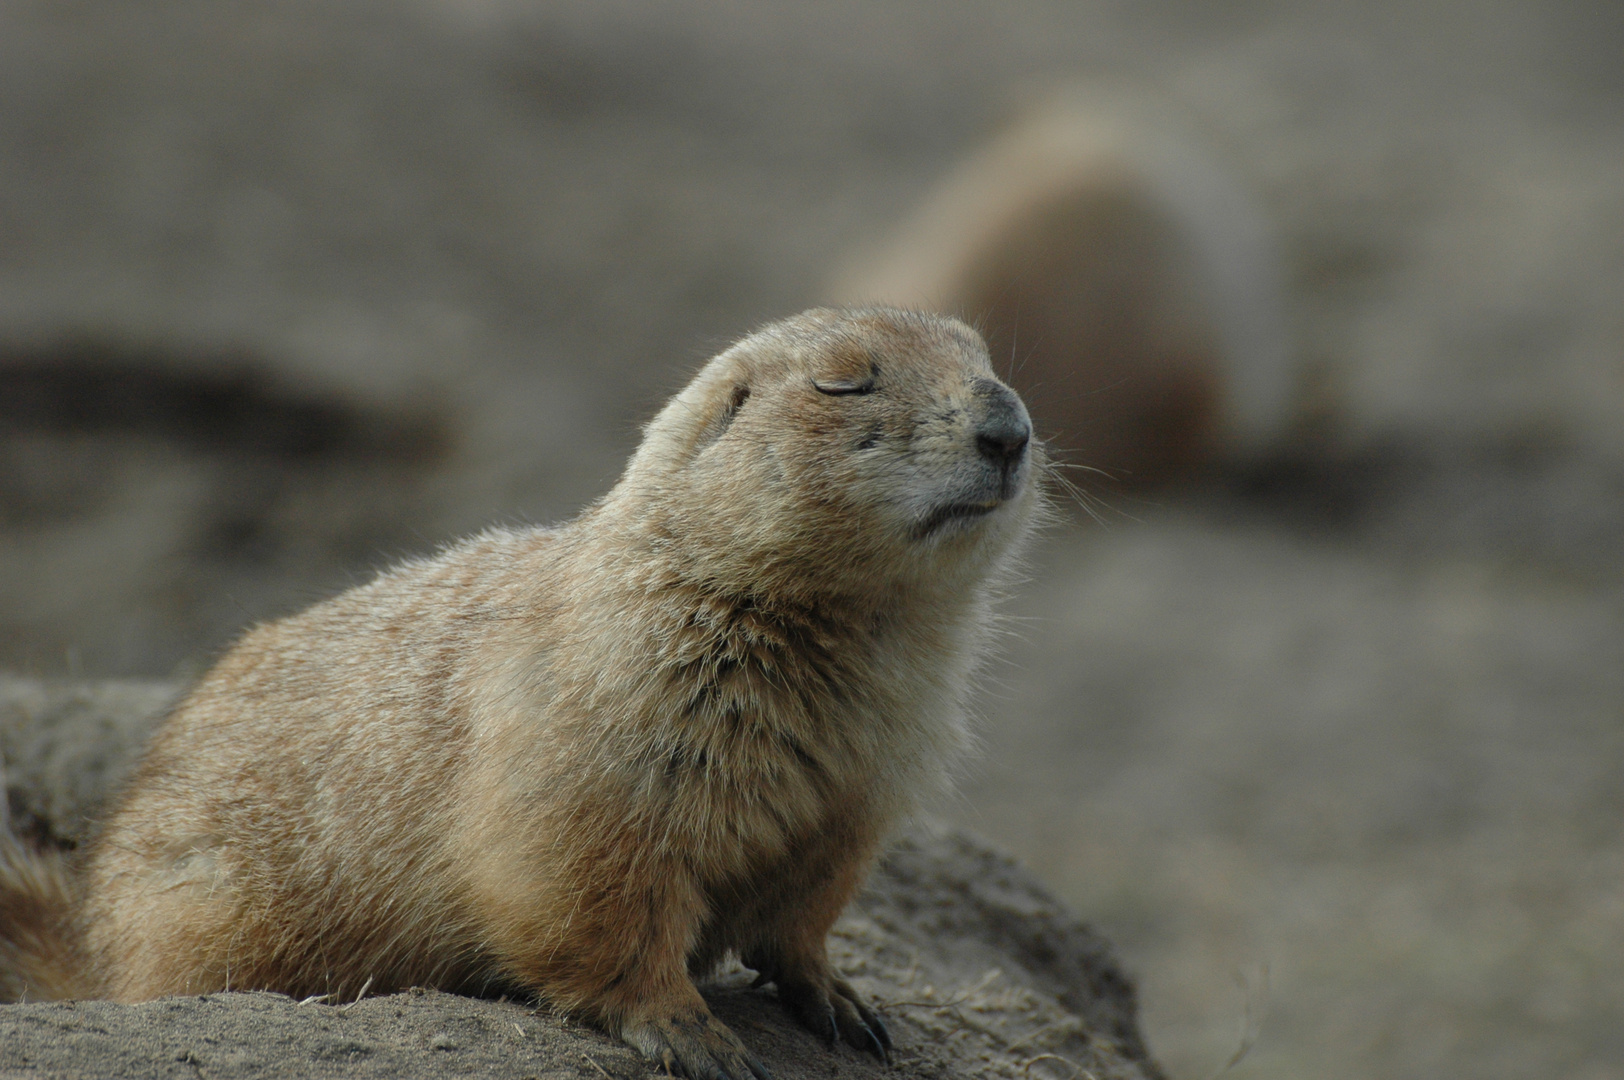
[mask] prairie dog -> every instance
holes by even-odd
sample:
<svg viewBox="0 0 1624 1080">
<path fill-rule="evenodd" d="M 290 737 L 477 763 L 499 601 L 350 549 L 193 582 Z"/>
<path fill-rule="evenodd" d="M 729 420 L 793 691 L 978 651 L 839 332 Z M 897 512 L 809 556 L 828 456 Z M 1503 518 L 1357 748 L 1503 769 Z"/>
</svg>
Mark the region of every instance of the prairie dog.
<svg viewBox="0 0 1624 1080">
<path fill-rule="evenodd" d="M 1220 461 L 1255 454 L 1281 437 L 1291 421 L 1298 376 L 1292 362 L 1283 297 L 1283 273 L 1266 220 L 1244 188 L 1214 158 L 1169 130 L 1165 108 L 1130 108 L 1115 93 L 1090 95 L 1071 87 L 1046 98 L 947 172 L 885 242 L 838 269 L 828 291 L 840 302 L 920 305 L 958 314 L 978 326 L 1012 385 L 1023 394 L 1049 447 L 1124 481 L 1151 483 L 1190 478 Z"/>
<path fill-rule="evenodd" d="M 989 590 L 1037 506 L 1030 424 L 1021 400 L 994 377 L 982 339 L 956 320 L 890 309 L 816 310 L 768 326 L 719 354 L 652 420 L 619 483 L 599 502 L 559 529 L 494 529 L 244 636 L 165 721 L 86 857 L 70 943 L 77 969 L 65 980 L 47 942 L 18 971 L 55 973 L 48 990 L 127 1000 L 255 987 L 298 995 L 431 985 L 447 989 L 517 988 L 600 1024 L 651 1058 L 696 1079 L 765 1077 L 767 1071 L 709 1011 L 691 980 L 734 953 L 813 1031 L 884 1056 L 890 1043 L 883 1024 L 826 960 L 825 935 L 862 880 L 885 835 L 963 743 L 962 699 L 989 621 Z M 13 896 L 49 892 L 13 871 L 2 884 Z M 13 953 L 34 939 L 6 926 Z"/>
</svg>

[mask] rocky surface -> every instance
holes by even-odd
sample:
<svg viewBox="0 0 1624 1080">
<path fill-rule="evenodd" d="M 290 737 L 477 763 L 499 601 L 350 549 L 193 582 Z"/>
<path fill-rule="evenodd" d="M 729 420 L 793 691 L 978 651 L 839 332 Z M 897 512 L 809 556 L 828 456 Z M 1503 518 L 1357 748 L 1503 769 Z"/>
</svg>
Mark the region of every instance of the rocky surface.
<svg viewBox="0 0 1624 1080">
<path fill-rule="evenodd" d="M 0 674 L 0 761 L 4 761 L 7 807 L 13 829 L 20 835 L 42 844 L 71 847 L 83 842 L 107 799 L 132 764 L 151 730 L 177 698 L 181 688 L 176 684 L 130 680 L 89 683 L 32 679 Z"/>
</svg>

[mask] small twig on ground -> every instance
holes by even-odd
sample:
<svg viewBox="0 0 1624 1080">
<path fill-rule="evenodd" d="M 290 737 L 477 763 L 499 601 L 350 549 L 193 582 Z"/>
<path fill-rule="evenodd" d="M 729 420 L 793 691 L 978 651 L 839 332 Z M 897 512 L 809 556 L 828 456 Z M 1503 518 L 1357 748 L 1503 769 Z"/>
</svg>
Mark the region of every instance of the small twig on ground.
<svg viewBox="0 0 1624 1080">
<path fill-rule="evenodd" d="M 1038 1055 L 1024 1062 L 1022 1066 L 1023 1075 L 1030 1076 L 1030 1067 L 1040 1061 L 1051 1060 L 1058 1061 L 1071 1067 L 1074 1071 L 1073 1080 L 1085 1077 L 1089 1080 L 1097 1080 L 1096 1076 L 1088 1069 L 1069 1059 L 1057 1054 L 1047 1053 Z"/>
<path fill-rule="evenodd" d="M 1003 974 L 1000 969 L 990 969 L 976 985 L 960 992 L 947 999 L 940 1001 L 894 1001 L 877 1003 L 880 1008 L 897 1007 L 914 1007 L 945 1011 L 956 1008 Z"/>
<path fill-rule="evenodd" d="M 1054 1031 L 1069 1027 L 1075 1028 L 1081 1026 L 1082 1022 L 1077 1016 L 1067 1015 L 1058 1020 L 1043 1025 L 1005 1047 L 1006 1050 L 1012 1052 L 1034 1043 L 1039 1039 Z"/>
<path fill-rule="evenodd" d="M 345 1005 L 340 1007 L 341 1012 L 346 1010 L 358 1003 L 364 998 L 372 985 L 374 980 L 374 976 L 369 976 L 362 986 L 355 999 Z"/>
</svg>

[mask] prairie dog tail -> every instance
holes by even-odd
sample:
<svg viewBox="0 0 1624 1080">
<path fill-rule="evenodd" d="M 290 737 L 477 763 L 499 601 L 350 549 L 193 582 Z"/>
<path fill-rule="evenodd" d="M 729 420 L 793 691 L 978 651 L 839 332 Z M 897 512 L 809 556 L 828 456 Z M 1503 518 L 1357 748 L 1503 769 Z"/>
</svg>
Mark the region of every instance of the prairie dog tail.
<svg viewBox="0 0 1624 1080">
<path fill-rule="evenodd" d="M 0 768 L 0 1002 L 58 999 L 87 996 L 83 968 L 74 932 L 75 893 L 65 859 L 60 853 L 33 851 L 13 834 L 4 796 L 3 768 Z"/>
</svg>

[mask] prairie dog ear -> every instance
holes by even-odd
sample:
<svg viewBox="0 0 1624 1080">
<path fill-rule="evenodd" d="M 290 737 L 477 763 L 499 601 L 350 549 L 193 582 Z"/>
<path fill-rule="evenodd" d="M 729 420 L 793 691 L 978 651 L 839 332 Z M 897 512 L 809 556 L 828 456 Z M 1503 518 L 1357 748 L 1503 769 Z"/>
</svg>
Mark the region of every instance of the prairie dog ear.
<svg viewBox="0 0 1624 1080">
<path fill-rule="evenodd" d="M 720 396 L 722 400 L 721 407 L 717 408 L 713 406 L 711 419 L 694 443 L 691 455 L 696 456 L 724 435 L 752 394 L 748 384 L 741 379 L 734 384 L 729 392 Z"/>
<path fill-rule="evenodd" d="M 645 468 L 663 470 L 682 467 L 724 435 L 752 395 L 748 373 L 724 353 L 713 360 L 645 426 L 643 442 L 633 459 L 633 464 L 642 463 Z"/>
</svg>

